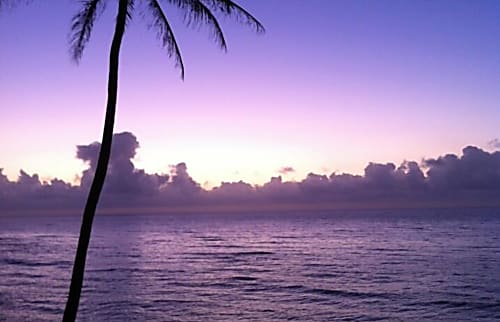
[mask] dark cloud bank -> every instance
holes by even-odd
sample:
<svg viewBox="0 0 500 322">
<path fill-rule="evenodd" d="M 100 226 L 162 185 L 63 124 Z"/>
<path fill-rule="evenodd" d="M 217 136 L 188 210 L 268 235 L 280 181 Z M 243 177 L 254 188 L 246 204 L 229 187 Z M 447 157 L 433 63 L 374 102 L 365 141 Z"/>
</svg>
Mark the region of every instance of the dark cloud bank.
<svg viewBox="0 0 500 322">
<path fill-rule="evenodd" d="M 339 174 L 323 175 L 311 173 L 300 182 L 284 182 L 281 177 L 273 177 L 264 185 L 256 186 L 243 182 L 223 182 L 216 188 L 205 190 L 189 174 L 186 164 L 182 163 L 172 167 L 168 174 L 149 174 L 135 167 L 132 160 L 140 144 L 132 133 L 115 134 L 108 175 L 100 205 L 101 211 L 113 212 L 226 211 L 291 210 L 307 210 L 343 208 L 425 207 L 500 206 L 500 151 L 490 153 L 473 146 L 464 147 L 462 156 L 449 154 L 433 159 L 425 159 L 421 163 L 405 162 L 398 166 L 391 163 L 383 164 L 371 163 L 365 168 L 364 175 Z M 0 213 L 46 211 L 77 211 L 82 208 L 93 176 L 100 143 L 77 146 L 77 157 L 88 164 L 89 168 L 82 173 L 80 186 L 74 186 L 57 179 L 43 183 L 36 174 L 30 175 L 21 170 L 17 181 L 11 181 L 0 171 Z M 278 172 L 285 174 L 294 171 L 292 167 L 284 167 Z"/>
</svg>

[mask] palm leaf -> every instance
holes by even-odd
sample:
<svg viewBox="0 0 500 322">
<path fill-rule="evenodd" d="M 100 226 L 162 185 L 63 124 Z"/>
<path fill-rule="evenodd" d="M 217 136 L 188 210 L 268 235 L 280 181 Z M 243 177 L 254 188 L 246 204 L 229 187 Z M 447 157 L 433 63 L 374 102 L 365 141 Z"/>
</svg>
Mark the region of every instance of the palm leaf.
<svg viewBox="0 0 500 322">
<path fill-rule="evenodd" d="M 198 0 L 167 0 L 171 3 L 181 9 L 184 13 L 184 20 L 188 26 L 197 27 L 201 27 L 206 24 L 212 31 L 213 40 L 225 51 L 227 50 L 227 46 L 222 29 L 217 19 L 210 10 L 202 1 Z"/>
<path fill-rule="evenodd" d="M 102 0 L 86 0 L 83 4 L 82 9 L 73 17 L 71 26 L 70 49 L 74 61 L 78 62 L 80 60 L 86 45 L 89 41 L 94 22 L 98 14 L 98 9 L 104 9 L 104 5 Z"/>
<path fill-rule="evenodd" d="M 26 3 L 26 4 L 32 1 L 33 0 L 0 0 L 0 10 L 7 8 L 11 9 L 22 2 Z"/>
<path fill-rule="evenodd" d="M 135 5 L 135 0 L 128 0 L 127 7 L 127 14 L 126 12 L 127 20 L 127 24 L 132 18 L 132 12 L 134 11 Z"/>
<path fill-rule="evenodd" d="M 184 69 L 184 65 L 179 46 L 178 45 L 172 29 L 167 18 L 158 1 L 156 0 L 149 0 L 148 5 L 151 14 L 153 18 L 153 26 L 157 29 L 157 33 L 158 37 L 162 42 L 162 44 L 167 50 L 169 57 L 174 58 L 176 67 L 180 68 L 181 72 L 181 78 L 184 79 L 185 70 Z"/>
<path fill-rule="evenodd" d="M 214 10 L 223 14 L 227 16 L 235 17 L 238 21 L 246 24 L 253 28 L 258 33 L 264 33 L 265 29 L 263 25 L 251 14 L 242 7 L 237 4 L 231 0 L 203 0 Z"/>
</svg>

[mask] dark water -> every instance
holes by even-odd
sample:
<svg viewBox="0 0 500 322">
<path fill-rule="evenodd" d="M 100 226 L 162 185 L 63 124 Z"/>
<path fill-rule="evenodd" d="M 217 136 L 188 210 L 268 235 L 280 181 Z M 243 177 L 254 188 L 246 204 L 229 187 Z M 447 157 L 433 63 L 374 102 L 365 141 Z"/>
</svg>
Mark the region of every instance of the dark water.
<svg viewBox="0 0 500 322">
<path fill-rule="evenodd" d="M 79 321 L 336 321 L 395 321 L 500 321 L 500 210 L 477 209 L 473 210 L 437 210 L 336 212 L 311 214 L 229 215 L 102 216 L 97 218 L 89 255 L 85 285 L 79 315 Z M 66 295 L 79 225 L 79 216 L 49 216 L 34 218 L 0 217 L 0 321 L 60 321 Z"/>
</svg>

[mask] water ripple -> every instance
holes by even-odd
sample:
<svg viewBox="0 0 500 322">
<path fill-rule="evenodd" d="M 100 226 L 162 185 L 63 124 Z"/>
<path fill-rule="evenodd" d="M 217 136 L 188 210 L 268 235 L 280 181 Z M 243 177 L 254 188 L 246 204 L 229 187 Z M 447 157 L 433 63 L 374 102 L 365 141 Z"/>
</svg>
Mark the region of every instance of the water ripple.
<svg viewBox="0 0 500 322">
<path fill-rule="evenodd" d="M 443 210 L 439 217 L 435 212 L 409 211 L 403 214 L 394 212 L 313 214 L 260 217 L 255 221 L 237 216 L 213 215 L 197 219 L 196 215 L 176 216 L 105 216 L 96 218 L 95 233 L 91 242 L 79 317 L 80 321 L 380 321 L 492 321 L 500 319 L 500 250 L 500 217 L 497 211 L 471 210 L 470 216 L 453 216 L 453 212 Z M 79 227 L 79 217 L 0 218 L 0 321 L 60 321 L 68 286 Z"/>
</svg>

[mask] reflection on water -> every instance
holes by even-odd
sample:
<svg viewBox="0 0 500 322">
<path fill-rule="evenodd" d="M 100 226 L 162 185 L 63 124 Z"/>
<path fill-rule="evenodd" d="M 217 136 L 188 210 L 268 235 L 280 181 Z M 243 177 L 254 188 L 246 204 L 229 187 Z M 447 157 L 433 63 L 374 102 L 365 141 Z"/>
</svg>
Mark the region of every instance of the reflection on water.
<svg viewBox="0 0 500 322">
<path fill-rule="evenodd" d="M 90 247 L 86 277 L 79 314 L 79 321 L 277 321 L 290 320 L 309 321 L 442 320 L 458 320 L 491 321 L 500 318 L 500 218 L 500 210 L 437 210 L 338 212 L 308 214 L 108 216 L 97 217 Z M 47 321 L 60 320 L 67 292 L 80 218 L 69 216 L 34 217 L 0 217 L 0 320 L 15 321 Z"/>
</svg>

